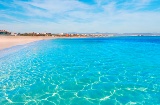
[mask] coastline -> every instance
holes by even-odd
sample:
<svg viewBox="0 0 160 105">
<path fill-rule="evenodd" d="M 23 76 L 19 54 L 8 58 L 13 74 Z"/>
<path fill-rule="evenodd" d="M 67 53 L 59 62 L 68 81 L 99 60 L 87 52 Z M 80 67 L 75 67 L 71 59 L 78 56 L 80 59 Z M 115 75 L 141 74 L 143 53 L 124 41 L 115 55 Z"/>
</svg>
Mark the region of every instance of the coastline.
<svg viewBox="0 0 160 105">
<path fill-rule="evenodd" d="M 42 40 L 57 39 L 58 38 L 59 40 L 59 38 L 63 39 L 63 38 L 67 39 L 78 38 L 90 38 L 88 37 L 61 37 L 47 36 L 0 36 L 0 50 L 2 50 L 15 46 L 19 45 L 23 45 L 29 43 Z M 107 36 L 110 37 L 125 37 L 123 36 Z M 90 37 L 93 38 L 98 38 L 98 37 Z M 100 38 L 102 37 L 99 37 L 99 39 Z M 134 35 L 133 37 L 135 37 Z"/>
<path fill-rule="evenodd" d="M 4 50 L 4 49 L 19 45 L 22 45 L 33 42 L 43 40 L 55 39 L 60 38 L 87 38 L 85 37 L 60 37 L 46 36 L 0 36 L 0 50 Z"/>
<path fill-rule="evenodd" d="M 4 50 L 4 49 L 19 45 L 21 45 L 29 43 L 36 41 L 43 40 L 52 39 L 56 39 L 56 37 L 48 36 L 0 36 L 0 50 Z"/>
</svg>

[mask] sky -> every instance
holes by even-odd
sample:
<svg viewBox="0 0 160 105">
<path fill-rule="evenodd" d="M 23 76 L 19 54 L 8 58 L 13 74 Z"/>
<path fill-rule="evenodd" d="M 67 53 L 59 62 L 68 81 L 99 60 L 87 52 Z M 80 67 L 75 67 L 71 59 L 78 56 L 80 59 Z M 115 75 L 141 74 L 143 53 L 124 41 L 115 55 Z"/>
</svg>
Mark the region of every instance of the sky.
<svg viewBox="0 0 160 105">
<path fill-rule="evenodd" d="M 146 32 L 144 33 L 156 32 L 160 32 L 160 0 L 0 0 L 0 30 L 7 30 L 13 32 L 52 32 L 50 33 L 78 32 L 82 33 L 97 32 L 106 33 L 104 32 L 124 33 L 128 32 L 133 33 Z"/>
</svg>

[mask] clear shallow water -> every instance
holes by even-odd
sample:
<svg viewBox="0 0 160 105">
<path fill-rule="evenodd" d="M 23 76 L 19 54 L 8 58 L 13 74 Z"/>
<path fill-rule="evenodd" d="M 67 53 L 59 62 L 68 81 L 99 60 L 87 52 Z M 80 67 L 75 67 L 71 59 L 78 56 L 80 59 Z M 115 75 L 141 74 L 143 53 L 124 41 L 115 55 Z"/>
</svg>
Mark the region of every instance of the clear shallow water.
<svg viewBox="0 0 160 105">
<path fill-rule="evenodd" d="M 21 105 L 25 104 L 28 105 L 43 104 L 50 105 L 54 104 L 59 105 L 112 105 L 116 104 L 117 105 L 125 104 L 130 105 L 134 104 L 139 105 L 155 105 L 160 104 L 160 37 L 116 37 L 112 38 L 97 38 L 75 39 L 67 39 L 45 40 L 21 46 L 14 47 L 6 50 L 0 51 L 0 104 L 16 104 Z"/>
</svg>

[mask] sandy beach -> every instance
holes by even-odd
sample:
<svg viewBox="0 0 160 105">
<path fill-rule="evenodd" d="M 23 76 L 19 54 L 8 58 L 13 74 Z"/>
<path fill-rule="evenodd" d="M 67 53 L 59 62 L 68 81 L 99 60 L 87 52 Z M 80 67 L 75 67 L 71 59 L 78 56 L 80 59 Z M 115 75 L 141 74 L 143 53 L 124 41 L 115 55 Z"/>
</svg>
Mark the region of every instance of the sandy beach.
<svg viewBox="0 0 160 105">
<path fill-rule="evenodd" d="M 36 41 L 41 40 L 53 39 L 56 37 L 48 36 L 0 36 L 0 50 L 4 50 L 3 49 L 18 45 L 21 45 Z"/>
</svg>

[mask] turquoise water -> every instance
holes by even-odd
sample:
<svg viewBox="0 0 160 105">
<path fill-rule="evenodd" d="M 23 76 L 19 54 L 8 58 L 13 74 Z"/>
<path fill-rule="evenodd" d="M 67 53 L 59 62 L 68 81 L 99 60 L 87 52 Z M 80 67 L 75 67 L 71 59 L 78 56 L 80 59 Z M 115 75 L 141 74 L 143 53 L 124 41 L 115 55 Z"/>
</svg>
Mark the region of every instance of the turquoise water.
<svg viewBox="0 0 160 105">
<path fill-rule="evenodd" d="M 17 105 L 24 105 L 22 104 L 31 105 L 78 105 L 135 105 L 155 105 L 160 104 L 160 37 L 114 37 L 110 38 L 95 38 L 73 39 L 65 39 L 45 40 L 32 43 L 21 46 L 18 46 L 3 50 L 0 51 L 0 105 L 6 105 L 10 104 Z"/>
</svg>

